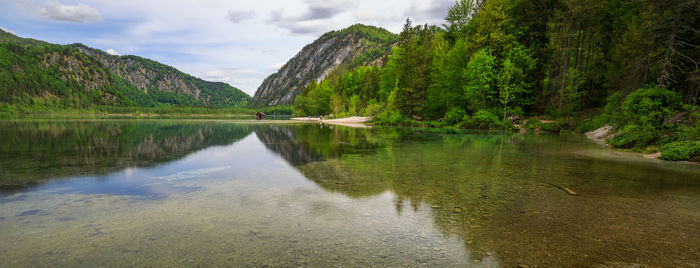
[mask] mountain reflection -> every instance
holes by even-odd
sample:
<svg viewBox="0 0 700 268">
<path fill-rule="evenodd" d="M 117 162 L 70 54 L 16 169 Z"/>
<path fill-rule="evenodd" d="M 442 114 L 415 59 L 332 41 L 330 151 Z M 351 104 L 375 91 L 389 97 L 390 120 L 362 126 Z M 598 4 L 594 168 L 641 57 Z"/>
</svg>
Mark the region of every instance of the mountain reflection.
<svg viewBox="0 0 700 268">
<path fill-rule="evenodd" d="M 647 253 L 653 250 L 660 256 L 676 256 L 685 260 L 693 259 L 692 254 L 680 253 L 677 248 L 663 246 L 669 244 L 688 245 L 686 229 L 695 227 L 693 223 L 668 229 L 666 224 L 670 218 L 677 223 L 689 218 L 698 219 L 693 200 L 683 197 L 700 195 L 699 174 L 668 170 L 651 164 L 624 163 L 591 157 L 576 152 L 599 149 L 591 143 L 571 137 L 487 133 L 457 134 L 418 132 L 394 128 L 357 129 L 338 127 L 321 127 L 314 125 L 268 126 L 256 128 L 255 133 L 268 149 L 278 153 L 308 179 L 326 190 L 357 198 L 374 196 L 386 191 L 394 192 L 396 210 L 399 215 L 405 210 L 431 209 L 435 227 L 445 235 L 460 237 L 476 261 L 495 261 L 506 267 L 522 265 L 564 266 L 616 265 L 633 263 L 640 258 L 653 265 L 665 266 L 669 260 L 662 257 L 649 259 Z M 670 206 L 683 209 L 669 209 L 654 202 L 658 196 L 663 196 Z M 579 196 L 572 196 L 553 185 L 570 187 L 579 192 Z M 619 245 L 627 245 L 624 250 L 611 250 Z M 652 233 L 647 230 L 666 230 Z"/>
<path fill-rule="evenodd" d="M 270 150 L 278 154 L 290 164 L 294 166 L 298 166 L 318 161 L 323 161 L 328 159 L 339 158 L 344 155 L 364 155 L 376 153 L 377 150 L 381 145 L 378 140 L 374 140 L 368 132 L 352 128 L 328 126 L 321 126 L 313 124 L 298 124 L 294 125 L 257 125 L 254 129 L 256 135 L 263 144 Z"/>
<path fill-rule="evenodd" d="M 146 167 L 179 159 L 191 153 L 210 146 L 231 144 L 247 136 L 252 131 L 245 125 L 230 124 L 188 123 L 161 121 L 59 121 L 54 122 L 42 121 L 24 121 L 20 122 L 0 121 L 0 136 L 3 141 L 0 146 L 0 189 L 17 189 L 44 182 L 51 179 L 93 175 L 103 175 L 129 167 Z"/>
</svg>

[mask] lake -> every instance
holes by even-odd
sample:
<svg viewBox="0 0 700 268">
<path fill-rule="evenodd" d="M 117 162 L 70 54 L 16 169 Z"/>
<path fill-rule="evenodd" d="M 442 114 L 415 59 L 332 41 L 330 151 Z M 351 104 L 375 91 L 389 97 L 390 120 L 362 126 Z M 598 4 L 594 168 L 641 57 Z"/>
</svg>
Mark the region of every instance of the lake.
<svg viewBox="0 0 700 268">
<path fill-rule="evenodd" d="M 314 124 L 189 120 L 53 120 L 0 121 L 0 267 L 72 266 L 412 266 L 444 267 L 465 266 L 505 267 L 522 266 L 590 266 L 629 267 L 633 265 L 691 267 L 700 265 L 700 165 L 647 159 L 636 155 L 611 151 L 580 136 L 544 135 L 377 127 L 362 129 Z"/>
</svg>

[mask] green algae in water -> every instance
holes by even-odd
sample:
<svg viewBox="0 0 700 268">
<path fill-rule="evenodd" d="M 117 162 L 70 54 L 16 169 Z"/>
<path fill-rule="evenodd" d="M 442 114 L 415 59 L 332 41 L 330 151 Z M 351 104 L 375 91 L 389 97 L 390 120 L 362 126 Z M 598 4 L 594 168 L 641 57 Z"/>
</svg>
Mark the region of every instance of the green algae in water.
<svg viewBox="0 0 700 268">
<path fill-rule="evenodd" d="M 277 125 L 244 125 L 227 122 L 123 121 L 14 122 L 1 128 L 0 133 L 14 142 L 2 144 L 0 180 L 9 185 L 0 196 L 0 266 L 337 266 L 543 266 L 698 266 L 697 254 L 700 243 L 700 169 L 697 165 L 654 161 L 632 156 L 620 157 L 580 137 L 486 133 L 449 133 L 387 128 L 355 129 L 307 124 Z M 580 195 L 572 196 L 554 185 L 570 188 Z"/>
</svg>

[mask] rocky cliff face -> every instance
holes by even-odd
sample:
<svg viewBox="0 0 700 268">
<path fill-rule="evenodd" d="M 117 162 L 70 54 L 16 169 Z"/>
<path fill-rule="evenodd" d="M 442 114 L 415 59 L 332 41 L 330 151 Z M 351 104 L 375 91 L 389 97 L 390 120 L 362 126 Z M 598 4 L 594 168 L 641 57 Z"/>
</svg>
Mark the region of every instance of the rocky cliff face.
<svg viewBox="0 0 700 268">
<path fill-rule="evenodd" d="M 106 52 L 88 47 L 81 44 L 71 45 L 84 53 L 97 59 L 108 69 L 114 74 L 120 77 L 144 93 L 148 94 L 148 91 L 153 89 L 164 92 L 186 95 L 194 99 L 198 102 L 205 106 L 231 106 L 239 103 L 248 101 L 250 97 L 238 89 L 223 83 L 211 82 L 202 80 L 181 72 L 175 68 L 150 60 L 136 56 L 119 56 L 107 54 Z"/>
<path fill-rule="evenodd" d="M 340 31 L 333 31 L 325 34 L 311 44 L 307 45 L 294 57 L 287 62 L 278 72 L 267 77 L 257 90 L 253 99 L 254 103 L 268 106 L 284 104 L 292 104 L 295 98 L 310 81 L 321 81 L 331 71 L 342 66 L 353 67 L 361 65 L 380 65 L 383 57 L 390 54 L 391 47 L 397 41 L 397 36 L 381 28 L 357 24 Z"/>
</svg>

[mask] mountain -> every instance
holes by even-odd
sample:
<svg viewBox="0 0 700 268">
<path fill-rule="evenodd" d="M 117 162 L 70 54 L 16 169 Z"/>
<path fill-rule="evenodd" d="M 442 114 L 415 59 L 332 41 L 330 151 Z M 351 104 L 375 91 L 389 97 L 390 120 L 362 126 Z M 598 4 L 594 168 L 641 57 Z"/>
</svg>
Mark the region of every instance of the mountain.
<svg viewBox="0 0 700 268">
<path fill-rule="evenodd" d="M 134 106 L 147 107 L 175 105 L 182 106 L 217 107 L 232 107 L 249 101 L 251 97 L 240 90 L 225 83 L 205 81 L 182 72 L 170 66 L 136 56 L 117 56 L 80 44 L 58 45 L 32 39 L 22 38 L 0 30 L 0 98 L 0 103 L 22 104 L 39 102 L 43 104 L 77 108 L 99 105 Z"/>
<path fill-rule="evenodd" d="M 306 46 L 295 56 L 291 59 L 276 73 L 266 78 L 256 92 L 253 98 L 254 103 L 264 105 L 292 104 L 295 98 L 310 81 L 321 81 L 331 71 L 339 67 L 345 67 L 350 68 L 362 65 L 380 65 L 384 57 L 390 54 L 392 46 L 397 42 L 398 36 L 382 28 L 357 24 L 339 31 L 332 31 L 323 35 L 312 43 Z"/>
</svg>

